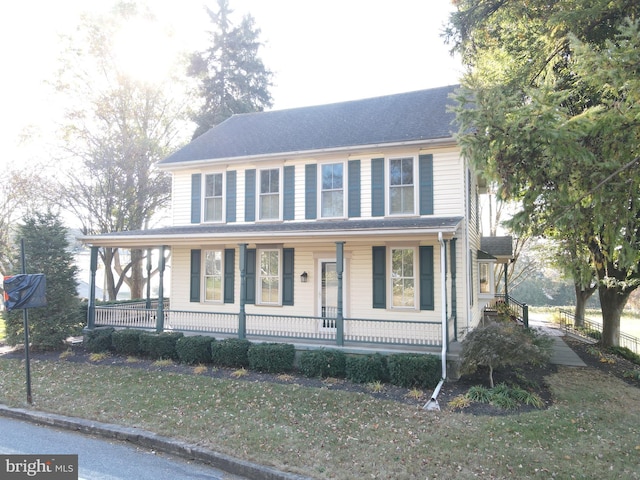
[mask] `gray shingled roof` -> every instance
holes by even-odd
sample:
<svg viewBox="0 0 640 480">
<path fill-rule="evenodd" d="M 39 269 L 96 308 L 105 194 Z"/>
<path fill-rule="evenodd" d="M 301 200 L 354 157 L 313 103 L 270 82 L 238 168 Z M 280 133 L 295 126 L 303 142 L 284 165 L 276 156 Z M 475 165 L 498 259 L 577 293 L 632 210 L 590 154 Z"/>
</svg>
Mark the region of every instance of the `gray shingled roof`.
<svg viewBox="0 0 640 480">
<path fill-rule="evenodd" d="M 284 153 L 313 151 L 336 148 L 451 138 L 456 128 L 452 125 L 455 115 L 447 109 L 454 102 L 448 97 L 458 86 L 454 85 L 425 90 L 332 104 L 274 111 L 235 115 L 208 131 L 168 157 L 159 162 L 160 165 L 172 165 L 192 161 L 266 155 Z"/>
<path fill-rule="evenodd" d="M 441 231 L 453 233 L 464 218 L 460 217 L 411 217 L 413 218 L 342 220 L 304 222 L 273 222 L 250 224 L 229 223 L 225 224 L 204 224 L 180 226 L 173 226 L 147 230 L 117 232 L 92 236 L 86 236 L 81 239 L 84 243 L 99 245 L 105 241 L 120 239 L 125 246 L 128 239 L 134 238 L 141 239 L 148 238 L 161 239 L 160 243 L 171 244 L 171 240 L 197 236 L 216 237 L 233 237 L 240 236 L 249 239 L 253 236 L 257 237 L 266 235 L 283 238 L 290 235 L 311 234 L 332 234 L 349 236 L 349 233 L 373 233 L 382 234 L 386 231 L 396 232 L 400 230 L 409 233 L 421 233 Z"/>
<path fill-rule="evenodd" d="M 495 257 L 513 257 L 513 238 L 510 236 L 496 236 L 494 237 L 481 237 L 481 250 Z"/>
</svg>

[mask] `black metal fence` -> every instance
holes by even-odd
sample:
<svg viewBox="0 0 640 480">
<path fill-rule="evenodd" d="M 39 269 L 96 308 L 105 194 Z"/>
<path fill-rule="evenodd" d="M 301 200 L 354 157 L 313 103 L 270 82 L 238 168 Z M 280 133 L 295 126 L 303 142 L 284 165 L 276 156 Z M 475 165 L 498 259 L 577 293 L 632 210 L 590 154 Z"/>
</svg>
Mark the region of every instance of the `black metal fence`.
<svg viewBox="0 0 640 480">
<path fill-rule="evenodd" d="M 584 338 L 590 338 L 598 341 L 602 336 L 603 327 L 602 323 L 586 318 L 582 319 L 582 325 L 578 325 L 577 319 L 573 313 L 563 309 L 559 309 L 559 316 L 561 325 L 565 331 Z M 621 332 L 620 333 L 619 346 L 628 348 L 636 354 L 640 354 L 640 338 Z"/>
</svg>

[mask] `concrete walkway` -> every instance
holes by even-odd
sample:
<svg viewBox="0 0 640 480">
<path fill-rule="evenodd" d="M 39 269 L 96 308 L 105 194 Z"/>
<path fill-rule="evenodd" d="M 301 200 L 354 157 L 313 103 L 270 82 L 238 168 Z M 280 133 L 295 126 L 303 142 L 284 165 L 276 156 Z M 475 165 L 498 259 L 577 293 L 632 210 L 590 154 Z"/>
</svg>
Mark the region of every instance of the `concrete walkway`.
<svg viewBox="0 0 640 480">
<path fill-rule="evenodd" d="M 565 342 L 562 338 L 565 334 L 563 330 L 553 323 L 529 318 L 529 327 L 540 329 L 545 333 L 551 336 L 554 341 L 554 347 L 552 356 L 550 360 L 551 364 L 577 367 L 586 367 L 586 364 L 582 360 Z"/>
</svg>

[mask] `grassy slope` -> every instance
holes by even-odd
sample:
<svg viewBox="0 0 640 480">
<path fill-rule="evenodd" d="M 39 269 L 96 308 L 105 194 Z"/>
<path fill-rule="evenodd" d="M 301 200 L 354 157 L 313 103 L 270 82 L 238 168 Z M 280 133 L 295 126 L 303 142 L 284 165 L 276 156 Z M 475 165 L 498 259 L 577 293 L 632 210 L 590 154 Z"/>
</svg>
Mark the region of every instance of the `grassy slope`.
<svg viewBox="0 0 640 480">
<path fill-rule="evenodd" d="M 640 478 L 640 392 L 634 388 L 590 369 L 563 369 L 548 379 L 557 400 L 553 407 L 545 411 L 496 417 L 482 417 L 450 412 L 427 412 L 415 407 L 376 400 L 365 395 L 296 386 L 213 379 L 206 377 L 72 363 L 35 361 L 32 368 L 34 407 L 41 410 L 138 427 L 176 437 L 245 459 L 320 478 L 466 479 L 471 478 Z M 24 373 L 19 361 L 0 359 L 0 402 L 14 406 L 24 406 Z"/>
</svg>

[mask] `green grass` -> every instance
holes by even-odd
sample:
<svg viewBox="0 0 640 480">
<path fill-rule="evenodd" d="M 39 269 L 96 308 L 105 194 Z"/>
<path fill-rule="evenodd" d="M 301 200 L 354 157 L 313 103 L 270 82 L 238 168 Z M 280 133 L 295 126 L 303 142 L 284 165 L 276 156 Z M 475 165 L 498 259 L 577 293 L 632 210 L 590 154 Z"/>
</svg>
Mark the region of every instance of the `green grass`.
<svg viewBox="0 0 640 480">
<path fill-rule="evenodd" d="M 517 415 L 475 416 L 451 411 L 429 412 L 415 406 L 378 400 L 364 394 L 308 388 L 293 384 L 260 383 L 92 364 L 78 364 L 60 360 L 55 362 L 34 361 L 32 367 L 32 389 L 35 409 L 140 428 L 171 436 L 244 459 L 317 478 L 347 479 L 362 478 L 424 479 L 519 478 L 640 478 L 640 392 L 623 382 L 590 369 L 562 368 L 548 379 L 556 402 L 551 408 Z M 20 360 L 0 359 L 0 403 L 25 408 L 24 370 Z"/>
</svg>

